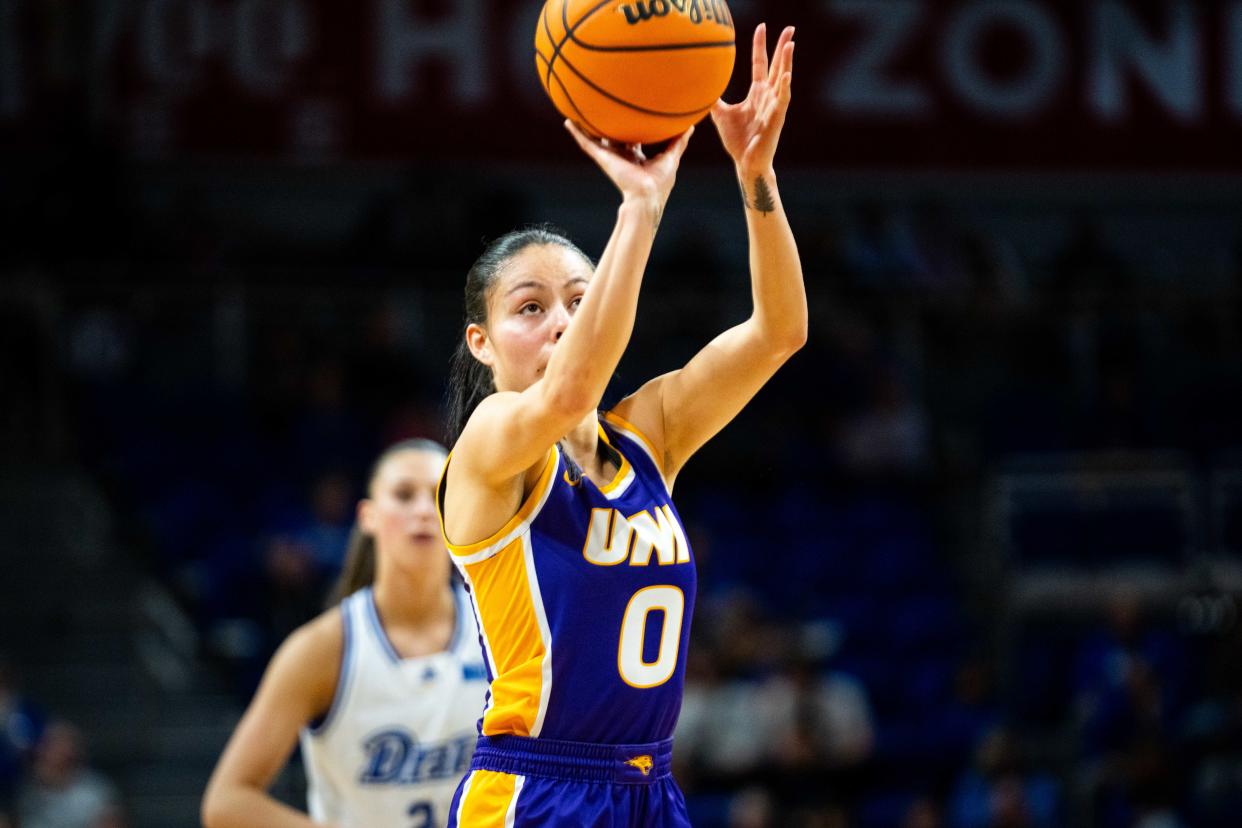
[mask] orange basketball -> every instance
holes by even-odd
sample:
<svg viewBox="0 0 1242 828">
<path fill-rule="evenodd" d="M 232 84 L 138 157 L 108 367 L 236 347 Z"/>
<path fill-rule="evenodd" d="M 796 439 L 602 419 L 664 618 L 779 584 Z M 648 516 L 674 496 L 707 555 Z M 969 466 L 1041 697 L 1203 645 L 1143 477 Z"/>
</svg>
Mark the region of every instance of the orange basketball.
<svg viewBox="0 0 1242 828">
<path fill-rule="evenodd" d="M 732 17 L 724 0 L 547 0 L 538 22 L 535 40 L 536 64 L 540 80 L 558 110 L 590 133 L 625 143 L 654 143 L 676 136 L 704 117 L 728 85 L 735 58 L 735 32 Z"/>
</svg>

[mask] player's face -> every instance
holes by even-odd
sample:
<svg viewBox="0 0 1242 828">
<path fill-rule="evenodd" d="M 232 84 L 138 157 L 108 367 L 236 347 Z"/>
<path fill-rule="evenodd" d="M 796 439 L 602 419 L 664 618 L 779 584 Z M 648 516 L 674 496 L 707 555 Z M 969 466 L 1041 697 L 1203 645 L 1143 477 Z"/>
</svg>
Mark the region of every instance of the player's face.
<svg viewBox="0 0 1242 828">
<path fill-rule="evenodd" d="M 370 497 L 360 505 L 360 518 L 364 530 L 374 537 L 380 556 L 397 561 L 422 562 L 429 556 L 448 558 L 440 533 L 434 500 L 436 488 L 445 458 L 437 452 L 410 450 L 394 454 L 382 463 L 370 487 Z"/>
<path fill-rule="evenodd" d="M 588 262 L 572 250 L 554 244 L 528 247 L 510 260 L 491 289 L 485 351 L 481 356 L 493 371 L 497 389 L 505 391 L 522 391 L 542 377 L 555 347 L 579 306 L 593 272 Z"/>
</svg>

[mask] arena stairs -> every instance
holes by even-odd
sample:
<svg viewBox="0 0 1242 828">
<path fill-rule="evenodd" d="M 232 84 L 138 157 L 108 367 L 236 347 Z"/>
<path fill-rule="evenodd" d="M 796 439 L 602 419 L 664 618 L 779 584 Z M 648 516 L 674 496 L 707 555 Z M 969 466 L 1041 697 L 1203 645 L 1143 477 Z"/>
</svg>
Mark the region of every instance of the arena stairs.
<svg viewBox="0 0 1242 828">
<path fill-rule="evenodd" d="M 0 650 L 13 662 L 22 691 L 52 718 L 64 718 L 82 728 L 90 762 L 119 788 L 131 828 L 177 828 L 198 825 L 199 798 L 213 765 L 240 712 L 237 701 L 196 657 L 198 647 L 194 629 L 161 585 L 141 573 L 134 560 L 115 539 L 113 513 L 96 485 L 78 469 L 3 468 L 0 477 L 0 549 L 5 577 L 0 579 Z"/>
</svg>

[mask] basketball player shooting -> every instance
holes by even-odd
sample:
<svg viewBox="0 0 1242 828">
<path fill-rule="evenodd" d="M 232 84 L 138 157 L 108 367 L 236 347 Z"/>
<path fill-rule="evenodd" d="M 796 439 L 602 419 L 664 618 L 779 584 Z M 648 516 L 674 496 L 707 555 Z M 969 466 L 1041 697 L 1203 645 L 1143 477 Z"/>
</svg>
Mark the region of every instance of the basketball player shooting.
<svg viewBox="0 0 1242 828">
<path fill-rule="evenodd" d="M 491 682 L 471 767 L 452 800 L 450 826 L 688 826 L 686 802 L 671 775 L 672 735 L 680 709 L 696 581 L 694 559 L 671 495 L 678 474 L 692 455 L 731 420 L 807 338 L 807 311 L 800 259 L 779 195 L 773 162 L 791 96 L 793 30 L 784 31 L 769 63 L 764 27 L 755 32 L 750 93 L 740 104 L 717 103 L 710 112 L 741 183 L 749 238 L 753 307 L 751 318 L 719 335 L 681 369 L 652 380 L 606 413 L 597 408 L 631 335 L 643 273 L 690 131 L 649 161 L 633 146 L 604 143 L 567 121 L 576 142 L 618 188 L 622 197 L 614 233 L 596 265 L 566 238 L 540 229 L 515 231 L 491 243 L 466 276 L 466 325 L 453 362 L 453 426 L 458 435 L 437 494 L 447 546 L 470 591 Z"/>
</svg>

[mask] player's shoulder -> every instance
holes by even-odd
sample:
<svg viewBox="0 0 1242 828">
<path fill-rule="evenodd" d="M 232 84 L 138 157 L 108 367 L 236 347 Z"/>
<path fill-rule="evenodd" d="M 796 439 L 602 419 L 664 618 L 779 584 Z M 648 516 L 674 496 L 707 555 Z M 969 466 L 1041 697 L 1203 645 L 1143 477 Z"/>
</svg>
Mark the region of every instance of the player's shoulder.
<svg viewBox="0 0 1242 828">
<path fill-rule="evenodd" d="M 314 618 L 294 630 L 285 642 L 298 651 L 313 655 L 323 655 L 330 651 L 339 652 L 343 646 L 344 638 L 343 606 L 334 606 L 324 611 Z"/>
<path fill-rule="evenodd" d="M 340 670 L 341 656 L 344 648 L 345 630 L 341 608 L 333 607 L 294 630 L 284 641 L 273 658 L 272 669 L 280 672 L 286 681 L 300 683 L 315 696 L 326 695 L 329 700 L 333 694 Z"/>
<path fill-rule="evenodd" d="M 656 431 L 662 423 L 662 413 L 661 400 L 665 378 L 661 376 L 652 379 L 616 403 L 604 413 L 636 425 L 641 423 L 647 431 Z"/>
<path fill-rule="evenodd" d="M 602 420 L 616 432 L 638 445 L 649 457 L 658 473 L 665 479 L 671 489 L 671 478 L 675 476 L 675 469 L 670 469 L 670 461 L 665 451 L 664 437 L 665 427 L 662 403 L 663 385 L 668 374 L 652 380 L 602 414 Z"/>
</svg>

